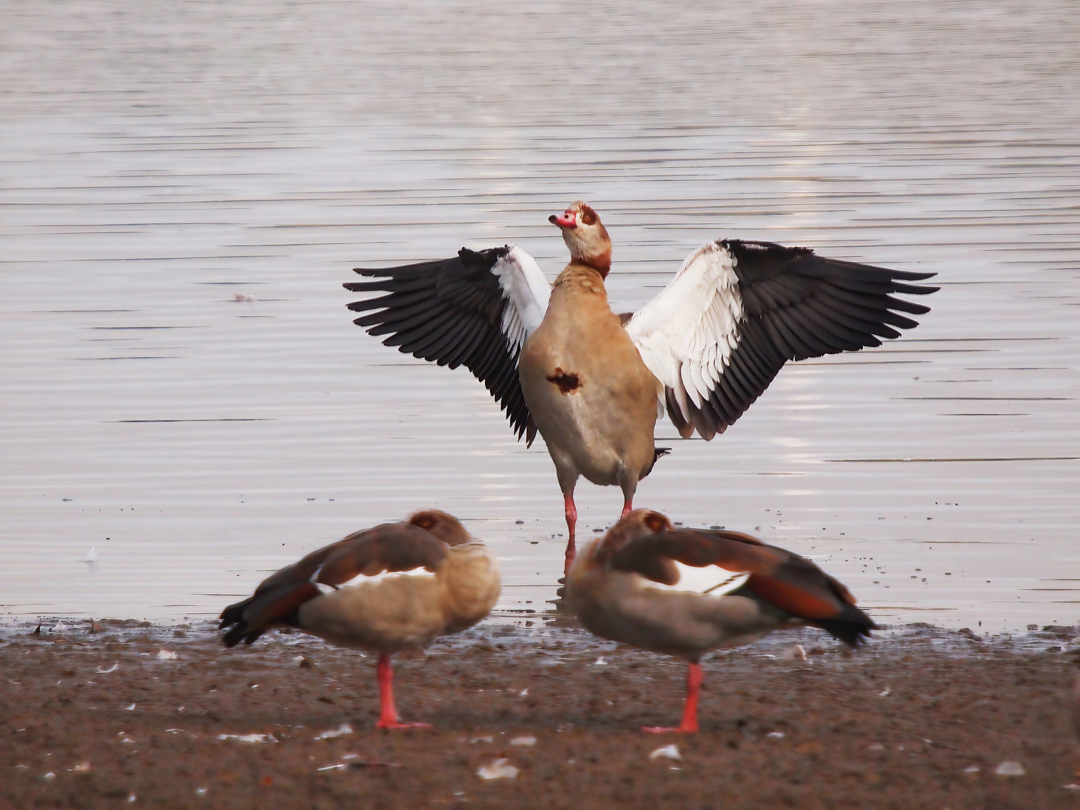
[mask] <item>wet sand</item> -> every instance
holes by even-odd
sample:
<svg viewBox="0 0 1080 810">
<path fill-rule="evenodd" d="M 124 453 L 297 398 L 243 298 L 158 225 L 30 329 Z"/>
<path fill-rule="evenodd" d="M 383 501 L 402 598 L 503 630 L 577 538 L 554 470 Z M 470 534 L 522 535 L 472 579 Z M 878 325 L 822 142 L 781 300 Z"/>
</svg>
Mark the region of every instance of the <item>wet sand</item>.
<svg viewBox="0 0 1080 810">
<path fill-rule="evenodd" d="M 490 808 L 672 807 L 699 808 L 1075 808 L 1080 751 L 1068 727 L 1068 698 L 1080 655 L 1073 628 L 1052 628 L 1013 640 L 913 627 L 887 632 L 853 655 L 815 629 L 775 634 L 760 644 L 707 659 L 699 735 L 645 735 L 638 727 L 678 722 L 685 666 L 673 660 L 598 641 L 575 629 L 479 628 L 395 663 L 397 701 L 403 719 L 431 722 L 433 730 L 377 731 L 374 659 L 297 634 L 271 634 L 251 647 L 225 651 L 207 624 L 174 626 L 106 622 L 97 634 L 82 622 L 34 637 L 31 626 L 6 627 L 0 647 L 0 806 L 103 808 L 125 804 L 158 807 L 426 807 L 458 804 Z M 483 780 L 477 773 L 501 759 L 519 771 L 515 779 Z M 652 751 L 674 743 L 682 759 L 651 758 Z M 997 775 L 1002 762 L 1018 762 L 1024 775 Z M 808 660 L 788 659 L 798 642 Z"/>
</svg>

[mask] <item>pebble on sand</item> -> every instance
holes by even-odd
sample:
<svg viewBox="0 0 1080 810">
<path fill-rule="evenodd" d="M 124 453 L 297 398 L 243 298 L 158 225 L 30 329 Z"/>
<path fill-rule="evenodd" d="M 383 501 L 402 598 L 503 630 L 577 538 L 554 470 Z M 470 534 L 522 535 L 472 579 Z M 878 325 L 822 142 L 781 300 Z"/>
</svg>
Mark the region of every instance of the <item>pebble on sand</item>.
<svg viewBox="0 0 1080 810">
<path fill-rule="evenodd" d="M 676 745 L 671 744 L 652 751 L 649 756 L 650 760 L 660 759 L 681 760 L 682 757 Z"/>
<path fill-rule="evenodd" d="M 513 780 L 519 775 L 519 769 L 510 763 L 509 758 L 499 758 L 488 764 L 483 766 L 478 770 L 478 774 L 482 779 L 487 780 L 508 779 Z"/>
<path fill-rule="evenodd" d="M 1026 775 L 1026 771 L 1022 765 L 1018 762 L 1012 761 L 1003 761 L 995 768 L 995 774 L 999 776 L 1022 776 Z"/>
</svg>

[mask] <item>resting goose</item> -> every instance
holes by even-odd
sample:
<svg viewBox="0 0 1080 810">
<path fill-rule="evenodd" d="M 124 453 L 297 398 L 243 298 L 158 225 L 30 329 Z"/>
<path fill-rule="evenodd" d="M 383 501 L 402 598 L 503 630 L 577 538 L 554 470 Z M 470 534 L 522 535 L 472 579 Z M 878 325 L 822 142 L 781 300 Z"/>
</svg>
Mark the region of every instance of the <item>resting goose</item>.
<svg viewBox="0 0 1080 810">
<path fill-rule="evenodd" d="M 501 589 L 498 560 L 451 515 L 436 509 L 418 512 L 404 522 L 385 524 L 352 534 L 309 555 L 265 579 L 250 598 L 227 607 L 220 616 L 226 647 L 252 643 L 269 628 L 281 626 L 295 627 L 334 644 L 378 652 L 377 677 L 380 690 L 381 713 L 376 727 L 390 729 L 423 727 L 427 724 L 401 723 L 393 701 L 391 653 L 423 646 L 438 636 L 460 632 L 485 618 L 495 604 Z"/>
<path fill-rule="evenodd" d="M 790 248 L 771 243 L 721 239 L 702 246 L 687 258 L 668 287 L 637 313 L 619 316 L 610 309 L 604 283 L 611 266 L 611 241 L 595 210 L 580 200 L 549 220 L 559 227 L 572 259 L 551 286 L 533 259 L 516 245 L 477 251 L 462 248 L 456 257 L 383 269 L 356 269 L 372 281 L 345 283 L 349 291 L 386 293 L 348 305 L 361 315 L 354 322 L 403 352 L 453 368 L 465 364 L 499 402 L 516 432 L 530 445 L 539 430 L 556 467 L 569 532 L 566 567 L 574 556 L 576 515 L 573 493 L 580 475 L 599 485 L 620 485 L 624 498 L 623 516 L 630 512 L 638 481 L 649 473 L 660 452 L 653 444 L 657 411 L 664 408 L 684 439 L 696 433 L 708 441 L 734 423 L 765 389 L 786 362 L 877 345 L 918 323 L 902 314 L 925 314 L 928 307 L 895 297 L 894 293 L 925 295 L 938 288 L 907 283 L 928 278 L 934 274 L 905 272 L 819 257 L 807 248 Z"/>
<path fill-rule="evenodd" d="M 576 558 L 567 576 L 566 599 L 586 628 L 600 636 L 652 651 L 682 657 L 689 662 L 686 703 L 681 723 L 677 728 L 644 728 L 650 732 L 697 732 L 697 708 L 702 675 L 700 660 L 708 651 L 748 644 L 787 624 L 808 624 L 822 628 L 851 647 L 857 647 L 877 625 L 857 607 L 848 589 L 806 559 L 738 532 L 677 529 L 660 513 L 639 508 L 621 519 L 603 538 L 591 542 Z"/>
</svg>

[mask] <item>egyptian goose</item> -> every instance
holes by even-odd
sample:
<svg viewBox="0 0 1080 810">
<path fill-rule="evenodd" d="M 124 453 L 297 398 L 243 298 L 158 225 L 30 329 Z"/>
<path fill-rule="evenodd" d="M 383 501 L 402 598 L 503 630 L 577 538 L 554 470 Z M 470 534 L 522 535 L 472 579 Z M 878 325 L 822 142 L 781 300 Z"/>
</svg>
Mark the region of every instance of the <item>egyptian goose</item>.
<svg viewBox="0 0 1080 810">
<path fill-rule="evenodd" d="M 250 598 L 227 607 L 220 616 L 225 646 L 232 647 L 242 641 L 250 645 L 270 627 L 292 626 L 338 645 L 378 652 L 377 677 L 380 690 L 381 713 L 376 727 L 389 729 L 424 727 L 428 724 L 401 723 L 393 701 L 391 653 L 423 646 L 438 636 L 459 632 L 481 621 L 495 605 L 501 589 L 498 561 L 478 539 L 472 538 L 456 518 L 437 509 L 414 513 L 406 522 L 386 524 L 352 534 L 309 555 L 265 579 Z"/>
<path fill-rule="evenodd" d="M 616 315 L 609 306 L 604 283 L 611 264 L 611 241 L 593 208 L 579 200 L 550 221 L 559 227 L 572 259 L 551 287 L 534 260 L 516 245 L 479 251 L 462 248 L 455 258 L 389 268 L 355 270 L 374 281 L 345 283 L 350 291 L 387 293 L 350 304 L 350 310 L 367 313 L 354 322 L 404 352 L 453 368 L 465 364 L 498 400 L 516 432 L 530 445 L 539 430 L 556 467 L 569 533 L 565 566 L 574 558 L 576 513 L 573 494 L 579 475 L 598 485 L 620 485 L 624 496 L 623 516 L 630 512 L 638 481 L 650 472 L 661 451 L 653 446 L 657 411 L 664 408 L 684 439 L 696 432 L 708 441 L 734 423 L 767 387 L 785 362 L 874 346 L 918 324 L 900 313 L 924 314 L 928 307 L 894 297 L 895 293 L 925 295 L 938 288 L 907 283 L 928 278 L 934 274 L 905 272 L 818 257 L 810 249 L 724 239 L 703 245 L 686 259 L 669 286 L 636 314 Z"/>
<path fill-rule="evenodd" d="M 700 660 L 708 651 L 751 643 L 784 625 L 803 624 L 817 626 L 855 649 L 877 625 L 857 607 L 848 589 L 806 559 L 738 532 L 677 529 L 660 513 L 639 508 L 619 520 L 604 537 L 588 544 L 576 558 L 567 576 L 566 597 L 569 605 L 587 629 L 599 636 L 656 652 L 682 657 L 689 662 L 686 700 L 681 724 L 676 728 L 644 728 L 650 732 L 697 732 L 697 710 L 702 674 Z"/>
</svg>

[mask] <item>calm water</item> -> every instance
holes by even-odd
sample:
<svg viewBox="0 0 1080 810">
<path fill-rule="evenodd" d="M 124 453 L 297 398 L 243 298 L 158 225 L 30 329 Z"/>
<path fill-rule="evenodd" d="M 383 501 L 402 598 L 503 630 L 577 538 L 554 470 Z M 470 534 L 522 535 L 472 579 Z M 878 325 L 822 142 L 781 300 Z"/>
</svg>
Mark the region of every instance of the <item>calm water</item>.
<svg viewBox="0 0 1080 810">
<path fill-rule="evenodd" d="M 13 617 L 48 615 L 173 619 L 211 616 L 270 571 L 347 532 L 433 505 L 455 512 L 504 559 L 502 616 L 543 618 L 560 572 L 565 527 L 553 468 L 541 443 L 526 451 L 477 381 L 396 354 L 350 323 L 350 268 L 450 255 L 460 247 L 518 242 L 554 277 L 567 257 L 548 215 L 583 197 L 597 206 L 616 244 L 609 292 L 617 309 L 635 309 L 654 295 L 693 248 L 720 235 L 808 245 L 827 255 L 940 274 L 932 311 L 910 336 L 873 351 L 789 366 L 740 422 L 712 443 L 680 440 L 666 422 L 657 441 L 675 449 L 640 487 L 637 501 L 689 524 L 745 529 L 811 557 L 847 584 L 879 621 L 1019 631 L 1029 623 L 1080 622 L 1080 205 L 1080 18 L 1072 2 L 718 4 L 604 3 L 511 10 L 496 2 L 373 4 L 247 2 L 189 4 L 88 2 L 18 4 L 0 34 L 0 610 Z M 582 484 L 577 492 L 583 537 L 611 523 L 622 504 L 618 490 Z"/>
</svg>

